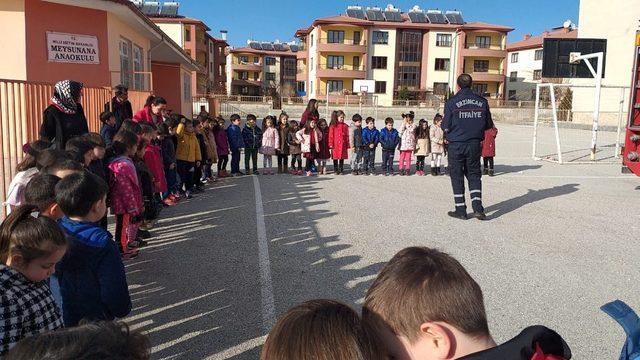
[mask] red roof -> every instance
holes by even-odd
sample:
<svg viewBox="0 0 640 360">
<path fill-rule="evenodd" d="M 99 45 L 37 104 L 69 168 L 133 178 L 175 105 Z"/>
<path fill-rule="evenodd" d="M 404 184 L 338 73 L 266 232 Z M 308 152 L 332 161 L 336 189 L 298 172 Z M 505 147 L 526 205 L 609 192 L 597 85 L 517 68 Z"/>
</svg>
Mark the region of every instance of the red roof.
<svg viewBox="0 0 640 360">
<path fill-rule="evenodd" d="M 510 51 L 523 50 L 542 47 L 544 38 L 578 38 L 578 30 L 571 30 L 563 28 L 555 28 L 547 31 L 540 35 L 527 38 L 523 40 L 512 43 L 507 46 L 507 50 Z"/>
<path fill-rule="evenodd" d="M 152 21 L 156 23 L 183 23 L 200 25 L 204 27 L 206 31 L 212 30 L 202 21 L 198 19 L 186 17 L 178 16 L 180 17 L 174 17 L 152 16 L 148 16 Z"/>
<path fill-rule="evenodd" d="M 402 22 L 374 21 L 360 19 L 351 17 L 344 15 L 340 15 L 321 18 L 315 20 L 312 26 L 327 24 L 346 24 L 360 26 L 374 26 L 382 28 L 408 28 L 431 29 L 435 29 L 488 30 L 492 30 L 502 32 L 509 32 L 514 30 L 514 28 L 507 26 L 477 22 L 466 23 L 462 25 L 448 24 L 418 23 L 411 22 L 407 13 L 401 13 Z M 298 30 L 296 34 L 302 30 Z"/>
</svg>

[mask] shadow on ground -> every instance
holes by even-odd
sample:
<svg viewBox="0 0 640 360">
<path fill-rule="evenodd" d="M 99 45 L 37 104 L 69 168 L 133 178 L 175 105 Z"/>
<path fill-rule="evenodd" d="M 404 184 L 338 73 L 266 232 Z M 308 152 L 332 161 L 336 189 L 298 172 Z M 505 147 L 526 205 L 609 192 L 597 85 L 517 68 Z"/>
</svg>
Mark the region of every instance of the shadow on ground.
<svg viewBox="0 0 640 360">
<path fill-rule="evenodd" d="M 527 205 L 547 199 L 566 195 L 578 191 L 579 184 L 565 184 L 558 186 L 537 190 L 533 190 L 529 189 L 527 193 L 489 206 L 485 208 L 485 212 L 489 220 L 498 218 Z"/>
</svg>

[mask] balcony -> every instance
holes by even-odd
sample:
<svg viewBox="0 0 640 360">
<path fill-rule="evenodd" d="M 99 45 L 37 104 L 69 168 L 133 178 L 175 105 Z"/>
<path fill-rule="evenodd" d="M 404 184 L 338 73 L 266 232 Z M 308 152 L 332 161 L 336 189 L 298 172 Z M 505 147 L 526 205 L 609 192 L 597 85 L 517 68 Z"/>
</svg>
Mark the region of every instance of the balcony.
<svg viewBox="0 0 640 360">
<path fill-rule="evenodd" d="M 242 79 L 236 77 L 231 81 L 231 85 L 234 86 L 262 86 L 262 80 L 260 79 L 256 80 Z"/>
<path fill-rule="evenodd" d="M 346 64 L 330 64 L 322 63 L 318 65 L 317 72 L 317 77 L 324 78 L 345 78 L 366 79 L 366 71 L 365 67 L 361 65 L 357 66 Z"/>
<path fill-rule="evenodd" d="M 259 63 L 247 62 L 241 61 L 237 59 L 233 59 L 232 64 L 232 68 L 233 70 L 250 71 L 262 71 L 262 63 L 258 62 Z"/>
<path fill-rule="evenodd" d="M 480 44 L 470 43 L 472 44 L 465 44 L 465 45 L 461 52 L 463 57 L 485 57 L 504 58 L 507 56 L 507 52 L 506 47 L 501 44 L 488 44 L 484 43 Z"/>
<path fill-rule="evenodd" d="M 307 79 L 307 73 L 306 68 L 298 68 L 297 70 L 296 77 L 296 81 L 306 81 Z"/>
<path fill-rule="evenodd" d="M 486 71 L 477 71 L 475 70 L 469 73 L 472 77 L 474 82 L 504 82 L 506 77 L 501 70 L 497 69 L 490 69 Z"/>
<path fill-rule="evenodd" d="M 331 42 L 328 38 L 320 38 L 317 45 L 318 51 L 323 52 L 336 52 L 359 53 L 366 53 L 367 49 L 366 40 L 362 39 L 355 43 L 353 39 L 343 39 L 339 42 L 334 42 L 332 38 Z"/>
</svg>

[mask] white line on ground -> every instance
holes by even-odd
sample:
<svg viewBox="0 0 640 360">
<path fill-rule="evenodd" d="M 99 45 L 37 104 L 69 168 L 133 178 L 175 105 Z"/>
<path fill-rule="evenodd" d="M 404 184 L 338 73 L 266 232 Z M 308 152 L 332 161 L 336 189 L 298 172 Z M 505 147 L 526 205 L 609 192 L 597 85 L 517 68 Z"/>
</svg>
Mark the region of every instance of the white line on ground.
<svg viewBox="0 0 640 360">
<path fill-rule="evenodd" d="M 258 255 L 260 275 L 262 312 L 264 333 L 268 333 L 275 322 L 275 309 L 269 255 L 265 221 L 264 220 L 264 212 L 260 187 L 259 181 L 257 176 L 253 176 L 256 210 L 257 235 L 258 243 Z"/>
<path fill-rule="evenodd" d="M 213 355 L 209 356 L 206 360 L 224 360 L 232 358 L 260 346 L 264 343 L 266 339 L 266 335 L 248 340 L 231 348 L 225 350 Z"/>
<path fill-rule="evenodd" d="M 499 175 L 500 178 L 553 178 L 572 179 L 612 179 L 627 180 L 631 180 L 635 178 L 632 176 L 599 176 L 577 175 Z"/>
</svg>

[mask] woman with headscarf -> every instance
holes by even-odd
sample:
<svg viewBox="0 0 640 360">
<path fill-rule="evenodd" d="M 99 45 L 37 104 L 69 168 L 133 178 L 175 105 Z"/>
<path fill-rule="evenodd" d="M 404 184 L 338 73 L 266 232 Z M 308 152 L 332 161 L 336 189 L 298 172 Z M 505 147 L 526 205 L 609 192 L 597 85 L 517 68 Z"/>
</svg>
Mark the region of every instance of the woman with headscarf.
<svg viewBox="0 0 640 360">
<path fill-rule="evenodd" d="M 52 142 L 57 149 L 64 149 L 67 141 L 74 137 L 83 135 L 89 132 L 87 120 L 80 102 L 83 92 L 83 84 L 72 80 L 63 80 L 55 84 L 53 96 L 43 114 L 43 121 L 40 131 L 40 139 Z"/>
</svg>

